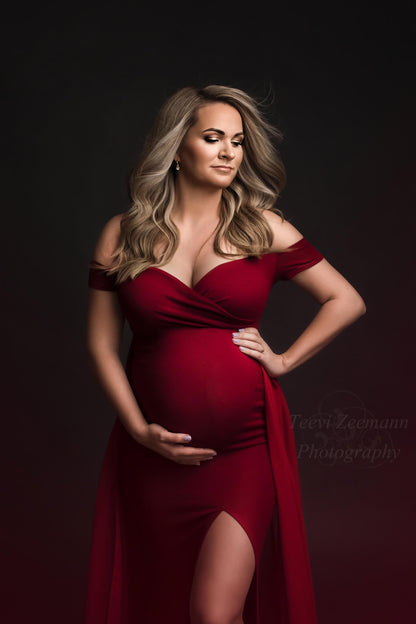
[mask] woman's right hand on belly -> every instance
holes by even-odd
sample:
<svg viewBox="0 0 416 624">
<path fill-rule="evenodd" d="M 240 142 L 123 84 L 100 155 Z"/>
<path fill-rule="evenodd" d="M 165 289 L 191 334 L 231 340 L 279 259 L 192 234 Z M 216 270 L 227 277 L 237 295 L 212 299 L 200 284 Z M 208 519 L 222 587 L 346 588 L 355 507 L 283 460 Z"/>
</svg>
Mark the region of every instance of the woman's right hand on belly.
<svg viewBox="0 0 416 624">
<path fill-rule="evenodd" d="M 200 465 L 201 461 L 212 459 L 217 453 L 212 449 L 200 448 L 188 446 L 192 438 L 187 434 L 170 432 L 162 426 L 156 423 L 150 423 L 137 441 L 144 446 L 177 463 L 189 465 Z"/>
</svg>

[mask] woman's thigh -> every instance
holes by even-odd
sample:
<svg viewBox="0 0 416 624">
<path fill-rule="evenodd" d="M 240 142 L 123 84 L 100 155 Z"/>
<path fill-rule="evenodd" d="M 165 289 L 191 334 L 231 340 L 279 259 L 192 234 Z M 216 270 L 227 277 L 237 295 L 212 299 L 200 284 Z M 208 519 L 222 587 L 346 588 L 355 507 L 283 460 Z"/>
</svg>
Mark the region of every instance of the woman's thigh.
<svg viewBox="0 0 416 624">
<path fill-rule="evenodd" d="M 242 615 L 246 598 L 255 570 L 255 556 L 252 544 L 245 530 L 229 513 L 222 511 L 218 515 L 209 528 L 202 544 L 195 569 L 190 600 L 190 614 L 192 624 L 201 624 L 205 622 L 242 622 Z"/>
</svg>

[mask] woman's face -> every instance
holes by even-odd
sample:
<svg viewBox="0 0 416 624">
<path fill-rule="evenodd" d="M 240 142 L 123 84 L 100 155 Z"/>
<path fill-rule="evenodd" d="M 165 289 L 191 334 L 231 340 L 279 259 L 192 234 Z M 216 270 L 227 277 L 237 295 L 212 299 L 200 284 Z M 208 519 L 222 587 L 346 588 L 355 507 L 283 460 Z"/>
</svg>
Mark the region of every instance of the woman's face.
<svg viewBox="0 0 416 624">
<path fill-rule="evenodd" d="M 193 184 L 219 188 L 224 188 L 229 186 L 234 178 L 243 159 L 243 150 L 242 143 L 244 138 L 242 117 L 234 107 L 222 102 L 214 102 L 204 106 L 198 110 L 198 117 L 196 122 L 188 131 L 176 156 L 176 160 L 180 160 L 180 167 L 179 176 Z"/>
</svg>

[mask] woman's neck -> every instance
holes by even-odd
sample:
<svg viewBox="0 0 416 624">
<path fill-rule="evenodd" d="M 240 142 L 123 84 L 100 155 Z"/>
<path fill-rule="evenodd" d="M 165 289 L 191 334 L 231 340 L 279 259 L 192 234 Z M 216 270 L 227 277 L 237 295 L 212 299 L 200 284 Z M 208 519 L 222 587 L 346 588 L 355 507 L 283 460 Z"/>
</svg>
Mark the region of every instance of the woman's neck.
<svg viewBox="0 0 416 624">
<path fill-rule="evenodd" d="M 211 223 L 218 221 L 222 195 L 222 188 L 208 188 L 206 187 L 185 185 L 177 181 L 175 192 L 175 199 L 172 211 L 172 217 L 175 223 L 185 225 Z"/>
</svg>

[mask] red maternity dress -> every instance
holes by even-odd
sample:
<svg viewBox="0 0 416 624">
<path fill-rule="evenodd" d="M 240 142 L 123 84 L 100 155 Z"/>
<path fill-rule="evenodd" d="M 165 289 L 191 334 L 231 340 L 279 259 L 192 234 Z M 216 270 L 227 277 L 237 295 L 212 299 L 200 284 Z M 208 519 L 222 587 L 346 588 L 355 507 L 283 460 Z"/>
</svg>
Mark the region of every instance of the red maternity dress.
<svg viewBox="0 0 416 624">
<path fill-rule="evenodd" d="M 283 252 L 266 253 L 260 258 L 252 257 L 226 261 L 206 273 L 193 288 L 160 268 L 153 267 L 117 286 L 100 268 L 89 269 L 89 287 L 116 292 L 123 312 L 133 334 L 125 371 L 146 421 L 158 423 L 173 432 L 190 433 L 193 446 L 215 449 L 217 456 L 196 466 L 178 464 L 135 442 L 116 417 L 102 465 L 95 507 L 84 624 L 187 624 L 191 584 L 199 550 L 209 526 L 222 510 L 232 515 L 245 530 L 254 548 L 256 569 L 245 604 L 244 624 L 317 624 L 312 579 L 303 518 L 295 442 L 288 407 L 277 379 L 271 379 L 258 361 L 242 352 L 232 341 L 232 332 L 244 327 L 257 327 L 271 289 L 278 280 L 289 279 L 324 258 L 304 237 Z"/>
</svg>

